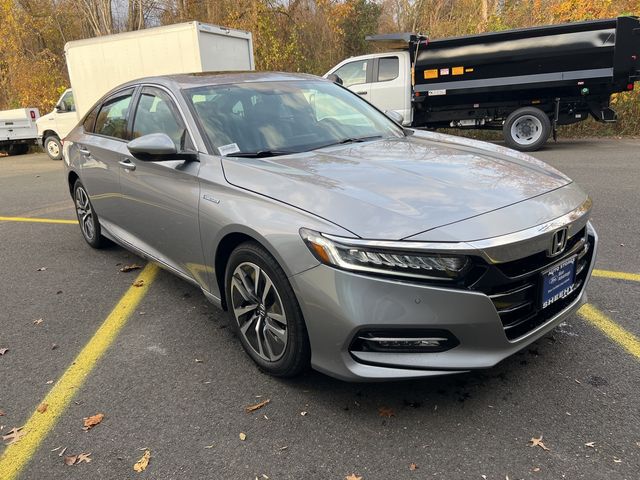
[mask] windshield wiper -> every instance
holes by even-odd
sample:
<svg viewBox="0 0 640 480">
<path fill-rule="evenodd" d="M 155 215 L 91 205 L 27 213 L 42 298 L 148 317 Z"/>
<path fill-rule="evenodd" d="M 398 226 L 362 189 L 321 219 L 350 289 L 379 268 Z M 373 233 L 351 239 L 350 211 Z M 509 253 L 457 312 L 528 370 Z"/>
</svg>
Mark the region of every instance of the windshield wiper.
<svg viewBox="0 0 640 480">
<path fill-rule="evenodd" d="M 315 150 L 332 146 L 336 145 L 340 145 L 354 143 L 359 143 L 364 142 L 370 140 L 378 139 L 382 138 L 382 135 L 369 135 L 371 136 L 353 137 L 345 138 L 341 140 L 327 144 L 316 147 L 313 149 Z"/>
<path fill-rule="evenodd" d="M 238 152 L 227 154 L 226 157 L 231 157 L 254 158 L 261 158 L 277 156 L 290 154 L 297 153 L 292 151 L 274 150 L 262 150 L 254 152 Z"/>
</svg>

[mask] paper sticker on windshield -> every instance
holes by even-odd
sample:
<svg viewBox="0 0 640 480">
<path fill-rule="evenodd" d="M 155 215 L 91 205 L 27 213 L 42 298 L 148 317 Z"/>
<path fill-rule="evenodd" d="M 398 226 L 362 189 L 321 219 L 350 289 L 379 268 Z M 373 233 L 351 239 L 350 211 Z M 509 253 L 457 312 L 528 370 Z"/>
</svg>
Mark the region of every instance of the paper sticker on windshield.
<svg viewBox="0 0 640 480">
<path fill-rule="evenodd" d="M 225 145 L 218 147 L 221 156 L 226 156 L 233 153 L 240 152 L 240 150 L 237 144 L 233 143 Z"/>
<path fill-rule="evenodd" d="M 433 96 L 446 95 L 446 89 L 441 89 L 437 90 L 428 90 L 428 96 Z"/>
</svg>

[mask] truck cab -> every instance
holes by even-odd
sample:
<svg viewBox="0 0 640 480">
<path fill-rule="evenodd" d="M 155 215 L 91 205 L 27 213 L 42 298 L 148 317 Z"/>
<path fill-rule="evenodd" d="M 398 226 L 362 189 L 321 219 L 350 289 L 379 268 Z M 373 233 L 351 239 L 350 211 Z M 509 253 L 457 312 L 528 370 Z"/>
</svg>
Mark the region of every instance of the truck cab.
<svg viewBox="0 0 640 480">
<path fill-rule="evenodd" d="M 411 90 L 411 64 L 409 52 L 405 51 L 378 53 L 348 58 L 334 67 L 324 75 L 325 78 L 332 74 L 337 76 L 342 80 L 342 84 L 383 111 L 394 111 L 403 116 L 403 125 L 411 125 L 412 121 Z"/>
<path fill-rule="evenodd" d="M 38 130 L 38 135 L 41 144 L 50 158 L 53 160 L 58 160 L 62 159 L 62 141 L 78 122 L 74 97 L 71 89 L 67 89 L 60 97 L 53 111 L 39 118 L 36 123 Z"/>
</svg>

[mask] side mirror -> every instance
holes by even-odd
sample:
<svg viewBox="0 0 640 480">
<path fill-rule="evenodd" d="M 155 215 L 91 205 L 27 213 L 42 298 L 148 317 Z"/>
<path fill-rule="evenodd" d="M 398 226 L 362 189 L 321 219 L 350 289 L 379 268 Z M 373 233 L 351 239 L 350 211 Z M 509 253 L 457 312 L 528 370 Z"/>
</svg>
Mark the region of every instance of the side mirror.
<svg viewBox="0 0 640 480">
<path fill-rule="evenodd" d="M 398 112 L 394 110 L 388 110 L 384 112 L 386 116 L 396 123 L 400 125 L 404 122 L 404 118 L 403 115 Z"/>
<path fill-rule="evenodd" d="M 333 73 L 329 75 L 326 78 L 336 84 L 343 85 L 343 80 L 337 75 Z"/>
<path fill-rule="evenodd" d="M 64 103 L 60 103 L 55 106 L 56 113 L 63 113 L 67 112 L 67 109 L 65 104 Z"/>
<path fill-rule="evenodd" d="M 131 141 L 127 144 L 127 148 L 134 158 L 144 161 L 165 161 L 174 160 L 197 161 L 198 157 L 196 152 L 187 151 L 183 152 L 178 152 L 174 143 L 169 136 L 163 133 L 154 133 L 139 137 Z"/>
</svg>

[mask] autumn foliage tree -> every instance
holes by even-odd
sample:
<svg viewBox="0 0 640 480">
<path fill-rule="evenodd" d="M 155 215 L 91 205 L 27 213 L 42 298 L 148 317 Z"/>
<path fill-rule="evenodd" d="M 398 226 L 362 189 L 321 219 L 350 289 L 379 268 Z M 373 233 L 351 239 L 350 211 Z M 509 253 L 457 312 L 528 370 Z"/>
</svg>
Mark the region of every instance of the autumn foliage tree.
<svg viewBox="0 0 640 480">
<path fill-rule="evenodd" d="M 67 41 L 179 22 L 197 20 L 251 31 L 254 36 L 256 67 L 262 70 L 278 70 L 322 74 L 345 57 L 368 52 L 371 47 L 364 39 L 368 34 L 404 31 L 421 32 L 435 38 L 538 25 L 613 17 L 625 14 L 640 15 L 640 0 L 117 0 L 0 0 L 0 109 L 35 105 L 43 112 L 50 110 L 60 94 L 69 84 L 64 57 L 64 45 Z M 617 125 L 593 128 L 587 122 L 571 127 L 576 133 L 640 134 L 640 98 L 635 93 L 614 96 L 613 101 L 622 119 Z"/>
</svg>

